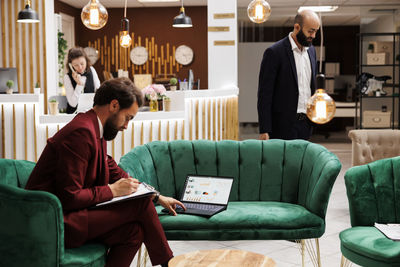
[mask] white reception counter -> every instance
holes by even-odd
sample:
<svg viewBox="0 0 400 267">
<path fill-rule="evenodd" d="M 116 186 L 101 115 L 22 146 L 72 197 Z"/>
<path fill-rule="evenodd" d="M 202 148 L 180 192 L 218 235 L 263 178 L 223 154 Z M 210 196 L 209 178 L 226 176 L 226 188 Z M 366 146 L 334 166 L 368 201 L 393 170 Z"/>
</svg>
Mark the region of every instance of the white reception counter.
<svg viewBox="0 0 400 267">
<path fill-rule="evenodd" d="M 167 90 L 167 95 L 172 99 L 170 112 L 139 112 L 135 118 L 129 124 L 127 130 L 120 132 L 113 141 L 108 142 L 108 153 L 118 162 L 121 156 L 135 146 L 158 140 L 168 140 L 185 139 L 189 140 L 200 139 L 218 140 L 225 139 L 238 139 L 238 88 L 209 90 L 178 91 L 172 92 Z M 47 138 L 53 135 L 73 118 L 74 114 L 43 115 L 43 95 L 25 94 L 16 94 L 14 95 L 0 95 L 1 137 L 1 153 L 3 158 L 18 159 L 37 161 L 46 143 Z"/>
</svg>

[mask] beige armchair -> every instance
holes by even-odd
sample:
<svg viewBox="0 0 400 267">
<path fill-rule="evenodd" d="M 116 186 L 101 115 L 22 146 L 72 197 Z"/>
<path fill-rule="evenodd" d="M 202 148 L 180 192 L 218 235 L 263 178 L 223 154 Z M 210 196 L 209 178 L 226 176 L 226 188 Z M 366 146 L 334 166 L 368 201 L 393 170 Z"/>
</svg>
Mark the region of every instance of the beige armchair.
<svg viewBox="0 0 400 267">
<path fill-rule="evenodd" d="M 382 129 L 361 129 L 359 130 L 351 130 L 348 135 L 352 141 L 352 166 L 356 166 L 366 164 L 370 162 L 385 158 L 394 157 L 400 155 L 400 130 Z"/>
</svg>

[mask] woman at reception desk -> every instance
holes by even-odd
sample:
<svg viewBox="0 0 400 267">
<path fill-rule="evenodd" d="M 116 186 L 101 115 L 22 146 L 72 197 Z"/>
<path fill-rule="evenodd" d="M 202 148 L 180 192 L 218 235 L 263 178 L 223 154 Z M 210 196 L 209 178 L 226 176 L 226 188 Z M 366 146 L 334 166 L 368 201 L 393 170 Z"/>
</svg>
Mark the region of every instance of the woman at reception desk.
<svg viewBox="0 0 400 267">
<path fill-rule="evenodd" d="M 82 93 L 94 93 L 98 89 L 100 85 L 100 81 L 96 72 L 94 68 L 90 64 L 89 58 L 81 47 L 77 47 L 69 49 L 68 56 L 67 65 L 68 73 L 64 77 L 64 87 L 66 92 L 67 104 L 67 113 L 70 114 L 74 113 L 77 109 L 79 98 Z"/>
</svg>

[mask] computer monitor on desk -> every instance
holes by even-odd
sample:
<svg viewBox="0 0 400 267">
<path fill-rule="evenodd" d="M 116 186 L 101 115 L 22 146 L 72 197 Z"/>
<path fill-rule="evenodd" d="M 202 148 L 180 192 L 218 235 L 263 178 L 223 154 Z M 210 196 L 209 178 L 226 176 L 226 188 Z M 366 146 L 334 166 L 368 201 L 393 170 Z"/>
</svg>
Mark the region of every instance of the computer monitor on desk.
<svg viewBox="0 0 400 267">
<path fill-rule="evenodd" d="M 17 69 L 15 68 L 0 68 L 0 93 L 6 93 L 7 89 L 8 89 L 6 84 L 8 80 L 12 80 L 14 82 L 13 89 L 13 93 L 18 93 L 18 86 Z"/>
</svg>

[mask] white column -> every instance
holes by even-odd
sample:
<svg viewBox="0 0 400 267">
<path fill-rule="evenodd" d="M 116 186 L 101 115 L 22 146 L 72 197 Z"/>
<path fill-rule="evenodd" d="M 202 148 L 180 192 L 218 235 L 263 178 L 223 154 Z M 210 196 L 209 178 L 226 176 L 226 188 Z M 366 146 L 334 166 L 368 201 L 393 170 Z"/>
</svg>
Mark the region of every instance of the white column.
<svg viewBox="0 0 400 267">
<path fill-rule="evenodd" d="M 237 35 L 237 0 L 208 0 L 207 8 L 208 18 L 208 26 L 225 26 L 229 27 L 229 31 L 217 32 L 208 32 L 208 88 L 210 89 L 237 88 L 238 83 L 237 44 L 238 40 Z M 219 19 L 214 19 L 214 14 L 220 14 L 223 13 L 233 13 L 235 18 Z M 229 45 L 215 46 L 213 41 L 234 41 L 234 45 Z"/>
<path fill-rule="evenodd" d="M 47 96 L 56 95 L 58 90 L 57 78 L 58 74 L 58 67 L 57 62 L 58 58 L 57 39 L 57 35 L 55 19 L 54 12 L 54 1 L 45 1 L 45 34 L 46 40 L 46 69 L 47 85 L 46 83 L 47 89 Z"/>
</svg>

